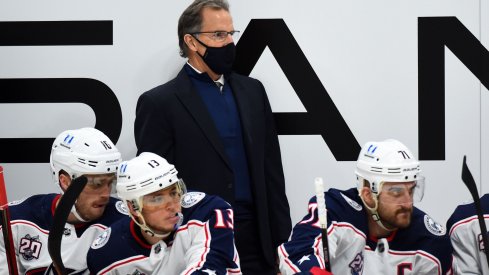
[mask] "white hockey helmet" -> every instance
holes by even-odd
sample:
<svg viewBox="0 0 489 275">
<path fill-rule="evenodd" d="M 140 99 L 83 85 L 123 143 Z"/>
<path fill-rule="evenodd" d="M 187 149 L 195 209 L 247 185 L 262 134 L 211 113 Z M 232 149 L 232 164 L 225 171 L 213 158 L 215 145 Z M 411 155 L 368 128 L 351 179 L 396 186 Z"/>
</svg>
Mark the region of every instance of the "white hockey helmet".
<svg viewBox="0 0 489 275">
<path fill-rule="evenodd" d="M 398 140 L 390 139 L 378 142 L 367 142 L 362 148 L 357 161 L 356 171 L 358 188 L 364 187 L 364 180 L 368 181 L 371 189 L 374 194 L 380 194 L 384 182 L 416 182 L 415 202 L 422 199 L 424 188 L 424 178 L 420 174 L 421 171 L 419 162 L 408 148 Z"/>
<path fill-rule="evenodd" d="M 168 163 L 167 160 L 156 154 L 148 152 L 142 152 L 139 156 L 127 161 L 120 163 L 117 175 L 117 194 L 122 200 L 131 202 L 135 210 L 141 210 L 143 206 L 141 201 L 142 197 L 152 193 L 169 187 L 177 183 L 178 190 L 182 196 L 186 191 L 185 185 L 182 180 L 178 178 L 177 171 L 174 165 Z"/>
<path fill-rule="evenodd" d="M 72 179 L 82 175 L 107 174 L 116 173 L 117 167 L 122 160 L 120 152 L 106 135 L 100 131 L 94 128 L 80 128 L 82 129 L 67 130 L 58 135 L 53 144 L 50 157 L 50 165 L 55 183 L 59 186 L 59 173 L 62 170 L 69 174 Z"/>
</svg>

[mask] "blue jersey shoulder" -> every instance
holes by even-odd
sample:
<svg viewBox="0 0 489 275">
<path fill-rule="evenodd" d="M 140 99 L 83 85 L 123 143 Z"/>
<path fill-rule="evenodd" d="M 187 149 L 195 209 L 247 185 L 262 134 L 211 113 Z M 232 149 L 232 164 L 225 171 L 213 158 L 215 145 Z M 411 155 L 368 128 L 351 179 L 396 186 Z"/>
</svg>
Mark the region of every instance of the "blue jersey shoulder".
<svg viewBox="0 0 489 275">
<path fill-rule="evenodd" d="M 450 230 L 454 224 L 464 219 L 477 215 L 475 206 L 473 202 L 472 203 L 459 205 L 455 210 L 450 217 L 447 222 L 447 229 Z M 486 194 L 481 197 L 480 201 L 481 203 L 481 207 L 484 214 L 489 214 L 489 194 Z"/>
<path fill-rule="evenodd" d="M 366 215 L 362 202 L 359 196 L 356 188 L 352 188 L 344 191 L 332 188 L 325 193 L 326 207 L 328 211 L 328 223 L 332 222 L 332 221 L 349 223 L 364 232 L 368 229 Z"/>
<path fill-rule="evenodd" d="M 49 230 L 51 226 L 52 222 L 53 215 L 52 210 L 52 205 L 54 200 L 58 194 L 47 194 L 35 195 L 22 200 L 11 202 L 9 206 L 11 221 L 20 220 L 26 220 L 31 222 L 35 224 L 41 228 L 45 230 Z"/>
<path fill-rule="evenodd" d="M 367 221 L 362 203 L 358 196 L 358 191 L 354 188 L 343 191 L 331 188 L 325 193 L 325 197 L 327 212 L 327 216 L 328 228 L 333 222 L 338 223 L 347 223 L 357 228 L 361 231 L 365 233 L 368 229 Z M 318 234 L 320 234 L 320 229 L 317 224 L 318 218 L 316 195 L 309 200 L 308 214 L 294 227 L 292 234 L 292 239 L 298 238 L 302 240 L 304 236 L 308 236 L 313 239 Z"/>
<path fill-rule="evenodd" d="M 209 195 L 201 192 L 188 192 L 182 199 L 182 213 L 184 217 L 183 225 L 185 224 L 190 220 L 198 220 L 204 222 L 208 221 L 215 209 L 228 209 L 232 208 L 229 203 L 224 200 L 218 196 L 213 195 Z"/>
<path fill-rule="evenodd" d="M 101 270 L 118 261 L 139 255 L 149 256 L 151 251 L 151 246 L 142 242 L 138 243 L 138 239 L 134 237 L 135 232 L 131 232 L 132 219 L 126 216 L 126 217 L 120 219 L 114 223 L 97 238 L 92 244 L 87 256 L 87 263 L 91 274 L 95 274 Z"/>
</svg>

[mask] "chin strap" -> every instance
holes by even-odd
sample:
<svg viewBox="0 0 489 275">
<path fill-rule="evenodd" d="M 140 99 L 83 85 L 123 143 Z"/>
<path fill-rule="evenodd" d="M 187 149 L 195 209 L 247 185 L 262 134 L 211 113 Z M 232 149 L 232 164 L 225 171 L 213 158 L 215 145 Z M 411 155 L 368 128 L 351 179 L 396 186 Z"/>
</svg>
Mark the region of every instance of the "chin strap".
<svg viewBox="0 0 489 275">
<path fill-rule="evenodd" d="M 76 209 L 76 205 L 77 201 L 76 199 L 70 211 L 70 213 L 72 213 L 75 217 L 75 218 L 81 222 L 89 222 L 89 220 L 88 220 L 83 219 Z M 64 195 L 65 191 L 61 186 L 60 182 L 58 180 L 58 186 L 60 189 L 62 195 Z M 74 173 L 73 176 L 74 177 L 75 177 Z"/>
<path fill-rule="evenodd" d="M 71 212 L 76 218 L 77 219 L 82 222 L 89 222 L 89 220 L 87 220 L 83 219 L 79 213 L 78 212 L 76 208 L 76 200 L 72 207 Z"/>
<path fill-rule="evenodd" d="M 365 202 L 364 198 L 360 195 L 359 195 L 366 209 L 367 209 L 371 216 L 374 221 L 382 228 L 387 231 L 393 231 L 396 229 L 390 229 L 386 228 L 382 222 L 377 210 L 378 208 L 378 195 L 373 193 L 371 193 L 375 204 L 374 203 L 374 207 L 369 207 L 367 203 Z"/>
</svg>

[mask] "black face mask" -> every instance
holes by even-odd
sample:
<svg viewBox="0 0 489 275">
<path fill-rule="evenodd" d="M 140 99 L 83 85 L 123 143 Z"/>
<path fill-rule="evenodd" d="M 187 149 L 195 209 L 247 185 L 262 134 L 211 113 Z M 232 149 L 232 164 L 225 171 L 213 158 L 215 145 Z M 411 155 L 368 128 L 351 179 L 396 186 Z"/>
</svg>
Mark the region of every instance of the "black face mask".
<svg viewBox="0 0 489 275">
<path fill-rule="evenodd" d="M 212 47 L 208 46 L 196 38 L 199 43 L 206 47 L 206 51 L 203 56 L 197 53 L 204 61 L 210 69 L 214 72 L 218 74 L 227 74 L 231 72 L 233 63 L 235 58 L 235 46 L 234 42 L 222 47 Z"/>
</svg>

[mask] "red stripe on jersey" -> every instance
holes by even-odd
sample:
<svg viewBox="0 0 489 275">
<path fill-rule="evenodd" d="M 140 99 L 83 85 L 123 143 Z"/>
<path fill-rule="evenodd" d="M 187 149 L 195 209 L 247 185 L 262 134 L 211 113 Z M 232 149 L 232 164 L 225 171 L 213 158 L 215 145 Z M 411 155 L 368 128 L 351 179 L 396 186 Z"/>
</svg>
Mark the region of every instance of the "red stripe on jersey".
<svg viewBox="0 0 489 275">
<path fill-rule="evenodd" d="M 38 268 L 31 270 L 26 271 L 25 275 L 43 274 L 44 274 L 47 269 L 47 267 L 41 267 L 39 268 Z"/>
<path fill-rule="evenodd" d="M 111 265 L 104 270 L 100 271 L 99 275 L 100 274 L 106 274 L 116 268 L 123 265 L 133 262 L 146 259 L 147 257 L 143 255 L 139 255 L 141 256 L 137 256 L 130 258 L 129 258 L 123 261 L 117 262 L 112 265 Z"/>
<path fill-rule="evenodd" d="M 49 231 L 41 228 L 37 225 L 36 224 L 26 220 L 15 220 L 11 222 L 11 226 L 19 224 L 26 225 L 33 227 L 42 233 L 46 234 L 47 236 L 49 233 Z"/>
<path fill-rule="evenodd" d="M 339 227 L 340 228 L 344 227 L 349 228 L 354 231 L 358 236 L 359 234 L 362 238 L 366 239 L 366 235 L 361 231 L 356 228 L 352 225 L 348 223 L 334 222 L 333 221 L 333 226 L 328 233 L 328 235 L 330 235 L 335 227 Z"/>
<path fill-rule="evenodd" d="M 199 221 L 193 220 L 190 221 L 186 224 L 185 225 L 180 227 L 176 232 L 183 231 L 183 230 L 187 230 L 190 225 L 194 225 L 202 227 L 204 227 L 204 223 Z"/>
<path fill-rule="evenodd" d="M 394 232 L 393 230 L 389 236 L 385 238 L 388 242 L 391 242 L 394 238 L 398 230 L 395 230 Z M 374 242 L 378 242 L 378 238 L 376 236 L 370 235 L 369 238 L 371 240 Z"/>
<path fill-rule="evenodd" d="M 185 275 L 190 274 L 190 271 L 195 270 L 196 270 L 204 265 L 202 264 L 205 263 L 205 259 L 210 249 L 210 236 L 208 225 L 207 223 L 203 223 L 199 221 L 193 220 L 191 221 L 190 221 L 185 225 L 181 227 L 177 230 L 177 233 L 186 230 L 191 226 L 196 226 L 203 227 L 205 232 L 205 247 L 204 251 L 201 256 L 201 261 L 197 263 L 194 267 L 188 268 L 186 272 L 185 271 Z"/>
<path fill-rule="evenodd" d="M 467 223 L 469 223 L 475 220 L 478 220 L 478 217 L 476 216 L 471 216 L 471 217 L 464 219 L 456 223 L 452 226 L 450 230 L 449 235 L 451 235 L 456 228 L 457 227 Z M 486 220 L 487 218 L 489 221 L 489 215 L 484 215 L 484 219 Z"/>
<path fill-rule="evenodd" d="M 147 249 L 151 249 L 152 246 L 146 243 L 146 241 L 141 239 L 137 234 L 135 231 L 135 227 L 136 227 L 135 223 L 131 218 L 130 225 L 130 231 L 137 243 L 142 246 L 142 247 Z"/>
<path fill-rule="evenodd" d="M 320 266 L 321 269 L 325 269 L 324 263 L 324 259 L 320 257 L 320 253 L 319 244 L 323 243 L 322 242 L 322 234 L 320 234 L 316 239 L 313 246 L 315 248 L 313 248 L 315 256 L 316 257 L 318 262 L 319 262 Z M 328 248 L 328 253 L 329 251 L 329 246 Z"/>
<path fill-rule="evenodd" d="M 102 224 L 93 224 L 89 227 L 97 227 L 103 230 L 106 230 L 108 227 Z"/>
<path fill-rule="evenodd" d="M 300 272 L 300 270 L 296 268 L 294 264 L 289 260 L 288 256 L 289 256 L 285 249 L 283 245 L 282 244 L 279 248 L 280 253 L 284 256 L 284 260 L 289 267 L 295 272 Z"/>
<path fill-rule="evenodd" d="M 51 211 L 53 218 L 54 216 L 54 215 L 57 205 L 57 203 L 61 197 L 61 195 L 59 194 L 55 196 L 52 202 L 51 207 Z"/>
</svg>

